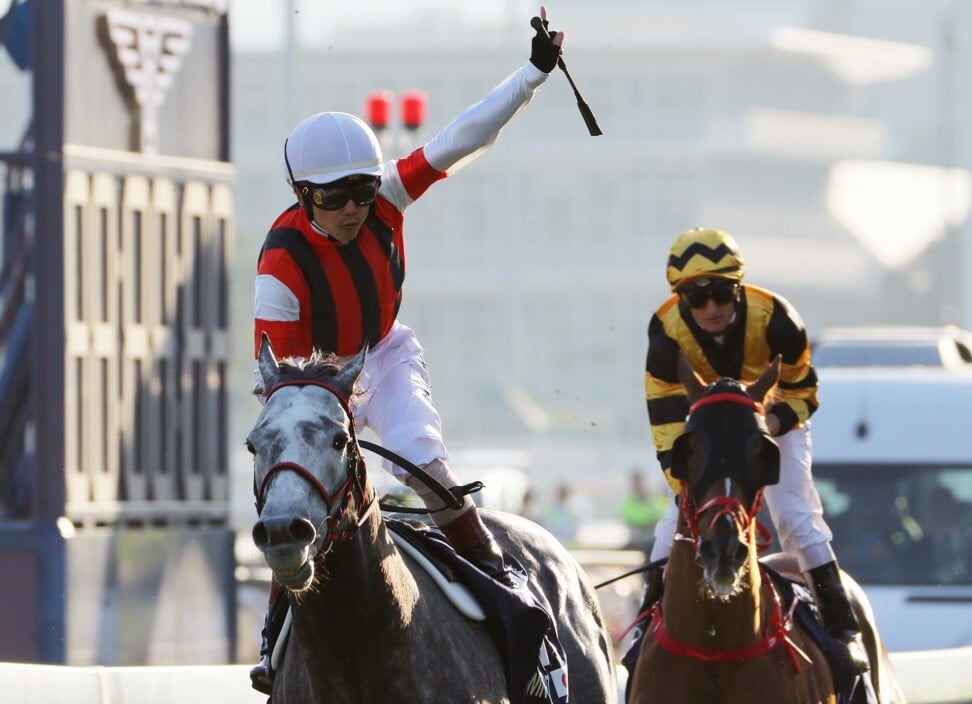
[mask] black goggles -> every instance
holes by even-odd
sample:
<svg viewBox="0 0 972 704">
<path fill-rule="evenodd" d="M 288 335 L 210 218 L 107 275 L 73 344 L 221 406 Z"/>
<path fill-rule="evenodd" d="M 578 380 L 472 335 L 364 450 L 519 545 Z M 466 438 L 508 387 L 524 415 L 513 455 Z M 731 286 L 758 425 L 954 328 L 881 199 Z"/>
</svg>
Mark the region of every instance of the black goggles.
<svg viewBox="0 0 972 704">
<path fill-rule="evenodd" d="M 331 211 L 339 210 L 345 206 L 350 199 L 356 206 L 367 206 L 375 202 L 380 186 L 380 178 L 369 178 L 352 180 L 344 179 L 328 184 L 321 185 L 311 184 L 305 184 L 304 187 L 310 195 L 313 205 L 324 210 Z"/>
<path fill-rule="evenodd" d="M 717 282 L 702 286 L 698 285 L 687 287 L 680 292 L 683 298 L 690 308 L 700 309 L 705 307 L 709 299 L 713 300 L 717 305 L 723 305 L 733 302 L 738 294 L 738 284 L 730 282 Z"/>
</svg>

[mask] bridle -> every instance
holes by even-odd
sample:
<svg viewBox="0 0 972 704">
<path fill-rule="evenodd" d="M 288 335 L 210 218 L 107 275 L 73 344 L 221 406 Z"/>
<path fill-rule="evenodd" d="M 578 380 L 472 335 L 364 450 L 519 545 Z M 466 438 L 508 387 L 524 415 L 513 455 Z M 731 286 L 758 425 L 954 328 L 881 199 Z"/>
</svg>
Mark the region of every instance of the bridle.
<svg viewBox="0 0 972 704">
<path fill-rule="evenodd" d="M 680 481 L 681 510 L 689 526 L 689 537 L 676 532 L 675 540 L 690 542 L 698 553 L 701 534 L 699 523 L 701 516 L 713 508 L 718 509 L 707 526 L 710 531 L 719 518 L 725 516 L 737 521 L 743 528 L 742 538 L 747 543 L 750 538 L 750 532 L 754 527 L 757 532 L 757 550 L 762 551 L 768 548 L 772 541 L 771 534 L 764 524 L 757 518 L 762 506 L 764 487 L 757 488 L 750 507 L 745 507 L 737 498 L 725 495 L 717 496 L 698 507 L 687 481 Z M 742 405 L 761 415 L 765 413 L 762 404 L 747 396 L 731 393 L 715 393 L 697 400 L 689 408 L 688 419 L 700 408 L 717 403 L 732 403 Z"/>
<path fill-rule="evenodd" d="M 793 625 L 793 612 L 797 602 L 795 598 L 787 613 L 783 614 L 780 597 L 772 579 L 765 579 L 761 582 L 767 585 L 772 603 L 772 612 L 761 639 L 752 644 L 735 648 L 710 648 L 695 646 L 676 640 L 666 629 L 660 601 L 651 608 L 651 628 L 659 645 L 667 651 L 676 655 L 707 662 L 736 663 L 751 660 L 771 652 L 784 645 L 795 673 L 800 673 L 800 659 L 811 665 L 812 659 L 793 642 L 789 635 Z M 769 530 L 756 518 L 762 505 L 764 487 L 758 488 L 748 509 L 737 498 L 726 495 L 715 496 L 698 508 L 687 481 L 680 481 L 681 511 L 688 524 L 690 535 L 675 534 L 675 541 L 692 542 L 696 556 L 699 551 L 701 534 L 699 523 L 702 515 L 715 508 L 715 512 L 707 526 L 710 531 L 718 519 L 725 516 L 743 527 L 742 538 L 748 545 L 754 527 L 757 532 L 756 548 L 759 552 L 769 547 L 771 540 Z M 698 400 L 690 406 L 689 417 L 699 408 L 716 403 L 735 403 L 751 408 L 755 413 L 763 414 L 763 406 L 747 396 L 729 393 L 716 393 Z"/>
<path fill-rule="evenodd" d="M 689 535 L 675 534 L 675 541 L 691 542 L 696 553 L 699 551 L 701 534 L 699 523 L 701 516 L 712 509 L 717 509 L 706 529 L 711 530 L 719 518 L 725 516 L 737 522 L 742 528 L 741 541 L 749 543 L 752 529 L 756 529 L 756 551 L 763 551 L 773 543 L 771 534 L 764 524 L 756 518 L 762 507 L 763 488 L 758 489 L 748 510 L 736 497 L 724 495 L 714 497 L 698 508 L 686 481 L 681 481 L 681 510 L 689 527 Z"/>
<path fill-rule="evenodd" d="M 262 512 L 269 480 L 276 474 L 283 471 L 293 471 L 308 482 L 321 497 L 327 508 L 325 519 L 326 531 L 317 530 L 325 537 L 317 557 L 325 556 L 336 543 L 351 539 L 377 505 L 375 492 L 368 489 L 366 467 L 354 430 L 354 422 L 346 396 L 327 382 L 312 380 L 293 380 L 276 383 L 266 395 L 267 402 L 277 390 L 287 386 L 315 386 L 325 389 L 335 396 L 349 419 L 350 437 L 348 447 L 347 478 L 332 495 L 315 475 L 303 466 L 293 462 L 280 462 L 271 466 L 258 486 L 254 476 L 254 490 L 257 514 Z M 351 504 L 364 508 L 355 522 L 346 520 Z M 370 494 L 366 504 L 366 492 Z"/>
</svg>

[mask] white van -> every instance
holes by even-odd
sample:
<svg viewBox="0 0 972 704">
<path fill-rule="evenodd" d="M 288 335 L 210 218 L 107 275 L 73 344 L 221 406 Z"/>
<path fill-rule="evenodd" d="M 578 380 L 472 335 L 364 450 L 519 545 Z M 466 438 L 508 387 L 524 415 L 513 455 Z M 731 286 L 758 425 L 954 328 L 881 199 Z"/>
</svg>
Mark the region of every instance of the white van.
<svg viewBox="0 0 972 704">
<path fill-rule="evenodd" d="M 820 408 L 812 418 L 814 477 L 825 507 L 825 516 L 835 535 L 834 546 L 841 565 L 866 589 L 875 611 L 878 626 L 890 651 L 916 650 L 972 646 L 972 375 L 933 367 L 823 367 L 818 368 Z"/>
</svg>

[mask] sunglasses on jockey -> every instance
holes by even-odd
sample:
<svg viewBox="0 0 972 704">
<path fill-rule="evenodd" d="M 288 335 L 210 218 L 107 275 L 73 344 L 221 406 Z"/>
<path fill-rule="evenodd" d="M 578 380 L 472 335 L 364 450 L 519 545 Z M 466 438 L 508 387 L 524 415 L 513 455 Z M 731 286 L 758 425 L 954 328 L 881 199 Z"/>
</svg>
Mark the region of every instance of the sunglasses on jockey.
<svg viewBox="0 0 972 704">
<path fill-rule="evenodd" d="M 349 200 L 359 207 L 371 205 L 376 200 L 380 185 L 380 178 L 365 175 L 357 176 L 353 175 L 332 183 L 319 185 L 304 182 L 299 185 L 301 194 L 305 196 L 309 195 L 314 206 L 329 211 L 335 211 L 344 207 Z"/>
<path fill-rule="evenodd" d="M 718 305 L 724 305 L 735 301 L 739 292 L 739 283 L 727 281 L 712 281 L 707 279 L 686 285 L 680 293 L 684 301 L 693 309 L 700 309 L 705 307 L 710 299 Z"/>
</svg>

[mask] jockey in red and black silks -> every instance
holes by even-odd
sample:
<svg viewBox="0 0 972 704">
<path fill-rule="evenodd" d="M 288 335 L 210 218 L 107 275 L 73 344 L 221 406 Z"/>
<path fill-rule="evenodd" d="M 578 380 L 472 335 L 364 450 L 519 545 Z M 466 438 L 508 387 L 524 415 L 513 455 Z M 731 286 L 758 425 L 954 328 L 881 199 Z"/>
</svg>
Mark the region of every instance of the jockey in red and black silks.
<svg viewBox="0 0 972 704">
<path fill-rule="evenodd" d="M 278 310 L 289 307 L 293 312 L 295 297 L 297 318 L 280 314 L 273 319 L 257 319 L 254 342 L 258 347 L 260 332 L 268 332 L 279 356 L 308 357 L 312 348 L 331 351 L 342 357 L 354 355 L 366 345 L 373 347 L 387 336 L 396 320 L 401 303 L 406 267 L 403 233 L 403 210 L 446 174 L 433 168 L 425 158 L 422 147 L 407 157 L 385 167 L 377 200 L 353 243 L 346 245 L 325 235 L 307 218 L 305 210 L 296 203 L 278 217 L 267 236 L 258 263 L 258 303 Z M 389 200 L 395 186 L 409 196 L 403 201 Z M 266 275 L 275 281 L 260 281 Z"/>
<path fill-rule="evenodd" d="M 308 357 L 314 352 L 331 353 L 345 359 L 367 348 L 367 356 L 350 409 L 357 429 L 372 428 L 384 448 L 415 465 L 447 488 L 458 485 L 442 435 L 441 420 L 431 400 L 431 382 L 421 346 L 412 330 L 398 319 L 406 271 L 404 212 L 434 184 L 490 149 L 502 130 L 527 104 L 557 65 L 563 41 L 563 33 L 549 32 L 539 18 L 529 60 L 424 144 L 405 157 L 385 162 L 376 135 L 363 120 L 343 112 L 321 112 L 298 123 L 284 144 L 284 167 L 297 202 L 276 218 L 260 252 L 255 283 L 254 352 L 257 357 L 264 332 L 278 357 Z M 516 586 L 502 552 L 467 495 L 458 509 L 446 506 L 433 490 L 385 459 L 382 466 L 413 489 L 433 514 L 433 520 L 459 554 L 501 583 Z M 271 674 L 263 642 L 264 663 L 250 672 L 255 688 L 268 691 Z M 258 368 L 255 372 L 254 392 L 261 396 L 267 392 Z"/>
</svg>

